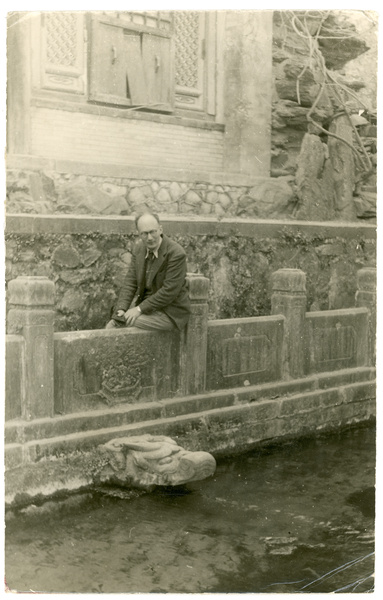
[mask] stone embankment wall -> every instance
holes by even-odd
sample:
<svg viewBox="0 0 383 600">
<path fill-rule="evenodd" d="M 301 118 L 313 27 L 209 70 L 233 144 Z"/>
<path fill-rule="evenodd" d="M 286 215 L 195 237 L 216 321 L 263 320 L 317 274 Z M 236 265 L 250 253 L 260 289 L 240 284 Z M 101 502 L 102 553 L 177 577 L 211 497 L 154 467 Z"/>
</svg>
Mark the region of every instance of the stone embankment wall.
<svg viewBox="0 0 383 600">
<path fill-rule="evenodd" d="M 218 222 L 213 219 L 168 218 L 163 220 L 164 231 L 179 242 L 187 252 L 189 272 L 202 274 L 210 279 L 209 300 L 209 318 L 226 318 L 269 315 L 270 311 L 270 284 L 272 272 L 280 268 L 299 268 L 307 273 L 307 308 L 310 311 L 353 307 L 356 289 L 356 272 L 361 268 L 375 265 L 376 232 L 374 227 L 368 225 L 335 227 L 332 223 L 323 224 L 225 219 Z M 56 284 L 56 310 L 55 331 L 63 331 L 104 328 L 131 260 L 131 252 L 136 239 L 133 219 L 129 217 L 94 218 L 69 216 L 29 216 L 8 216 L 6 232 L 6 281 L 22 276 L 46 276 Z"/>
</svg>

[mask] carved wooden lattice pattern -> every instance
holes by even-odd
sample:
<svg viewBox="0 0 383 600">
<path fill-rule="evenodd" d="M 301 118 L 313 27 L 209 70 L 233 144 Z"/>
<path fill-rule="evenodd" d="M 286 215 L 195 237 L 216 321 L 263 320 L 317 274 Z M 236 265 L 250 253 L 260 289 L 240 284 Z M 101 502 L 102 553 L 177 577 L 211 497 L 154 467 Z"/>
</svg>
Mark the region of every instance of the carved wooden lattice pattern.
<svg viewBox="0 0 383 600">
<path fill-rule="evenodd" d="M 198 57 L 199 35 L 199 14 L 195 11 L 175 11 L 174 16 L 175 42 L 175 70 L 176 84 L 187 87 L 197 87 L 198 83 Z"/>
<path fill-rule="evenodd" d="M 45 16 L 46 21 L 47 43 L 47 59 L 49 63 L 71 67 L 76 65 L 77 55 L 77 25 L 75 13 L 52 12 Z"/>
</svg>

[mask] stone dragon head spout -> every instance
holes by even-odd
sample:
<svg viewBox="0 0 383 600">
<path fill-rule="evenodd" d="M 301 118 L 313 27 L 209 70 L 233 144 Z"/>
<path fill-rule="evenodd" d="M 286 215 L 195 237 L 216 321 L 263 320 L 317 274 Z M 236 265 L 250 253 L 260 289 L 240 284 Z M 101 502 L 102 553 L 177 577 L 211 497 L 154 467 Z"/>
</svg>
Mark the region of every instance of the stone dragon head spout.
<svg viewBox="0 0 383 600">
<path fill-rule="evenodd" d="M 145 434 L 140 436 L 125 437 L 113 439 L 98 448 L 107 460 L 107 464 L 103 467 L 98 475 L 99 481 L 116 483 L 120 485 L 135 487 L 143 489 L 152 489 L 156 486 L 171 486 L 180 485 L 192 481 L 201 480 L 212 475 L 216 468 L 216 462 L 213 456 L 207 452 L 200 451 L 196 452 L 188 451 L 181 447 L 170 437 L 158 435 Z"/>
</svg>

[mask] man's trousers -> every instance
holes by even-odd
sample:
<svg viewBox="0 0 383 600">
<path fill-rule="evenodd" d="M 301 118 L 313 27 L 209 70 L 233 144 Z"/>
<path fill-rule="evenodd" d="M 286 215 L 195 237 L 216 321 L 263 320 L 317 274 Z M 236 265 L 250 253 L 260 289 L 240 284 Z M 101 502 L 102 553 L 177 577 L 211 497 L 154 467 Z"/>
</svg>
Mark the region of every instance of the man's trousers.
<svg viewBox="0 0 383 600">
<path fill-rule="evenodd" d="M 135 327 L 140 329 L 154 331 L 159 330 L 163 330 L 168 331 L 177 329 L 176 326 L 170 318 L 162 311 L 155 311 L 149 314 L 140 314 L 135 321 L 133 325 L 128 327 Z M 106 329 L 126 327 L 128 326 L 117 322 L 112 319 L 106 324 Z"/>
</svg>

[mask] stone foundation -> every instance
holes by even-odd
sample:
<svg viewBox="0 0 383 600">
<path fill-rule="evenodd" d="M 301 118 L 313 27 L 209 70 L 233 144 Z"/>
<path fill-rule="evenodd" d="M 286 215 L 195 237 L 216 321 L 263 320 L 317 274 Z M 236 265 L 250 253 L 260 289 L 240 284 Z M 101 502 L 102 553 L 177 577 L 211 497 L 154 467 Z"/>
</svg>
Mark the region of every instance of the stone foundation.
<svg viewBox="0 0 383 600">
<path fill-rule="evenodd" d="M 278 179 L 260 178 L 249 182 L 245 176 L 242 185 L 213 183 L 202 173 L 199 181 L 197 172 L 192 180 L 166 179 L 166 170 L 161 177 L 145 178 L 113 177 L 81 174 L 81 170 L 73 164 L 74 172 L 60 172 L 47 170 L 17 169 L 7 169 L 7 209 L 9 213 L 42 214 L 134 215 L 146 211 L 167 215 L 211 215 L 219 218 L 232 216 L 270 218 L 291 218 L 295 205 L 292 177 L 282 177 Z"/>
</svg>

